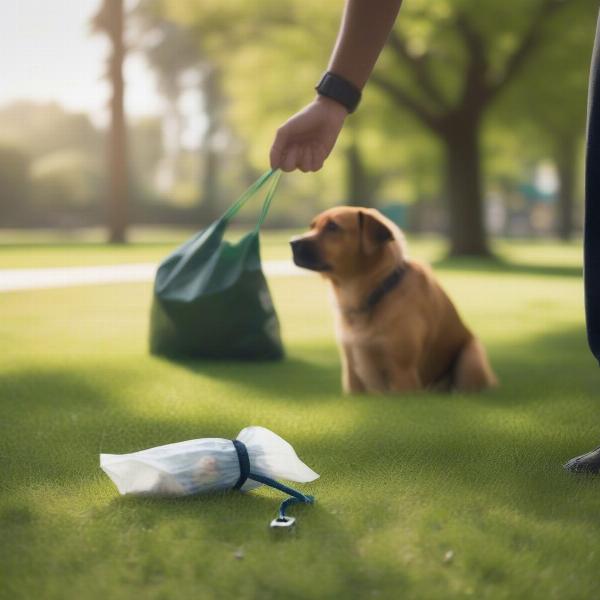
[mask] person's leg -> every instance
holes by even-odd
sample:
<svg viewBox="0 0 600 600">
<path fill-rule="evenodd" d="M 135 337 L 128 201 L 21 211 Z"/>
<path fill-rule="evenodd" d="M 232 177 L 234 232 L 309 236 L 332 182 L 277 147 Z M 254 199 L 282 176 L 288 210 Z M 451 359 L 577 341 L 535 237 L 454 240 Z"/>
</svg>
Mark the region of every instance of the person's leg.
<svg viewBox="0 0 600 600">
<path fill-rule="evenodd" d="M 600 15 L 599 15 L 590 73 L 588 107 L 585 189 L 584 261 L 585 305 L 588 343 L 595 358 L 600 362 Z M 564 465 L 565 469 L 574 472 L 600 473 L 600 447 L 596 450 L 572 459 Z"/>
<path fill-rule="evenodd" d="M 590 348 L 596 359 L 600 361 L 600 15 L 599 17 L 590 73 L 588 107 L 585 189 L 584 261 L 585 305 L 588 341 Z"/>
</svg>

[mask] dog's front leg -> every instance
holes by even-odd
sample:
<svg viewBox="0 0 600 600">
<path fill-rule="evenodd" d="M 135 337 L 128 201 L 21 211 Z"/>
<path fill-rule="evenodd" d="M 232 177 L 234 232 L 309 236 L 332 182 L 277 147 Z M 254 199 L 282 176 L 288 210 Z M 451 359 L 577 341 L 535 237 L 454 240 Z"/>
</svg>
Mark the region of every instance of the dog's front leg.
<svg viewBox="0 0 600 600">
<path fill-rule="evenodd" d="M 422 390 L 423 388 L 422 382 L 416 367 L 397 367 L 391 370 L 387 378 L 387 391 L 390 393 L 398 393 Z"/>
<path fill-rule="evenodd" d="M 342 387 L 345 394 L 357 394 L 366 392 L 366 389 L 363 383 L 358 376 L 355 370 L 350 352 L 344 348 L 341 358 L 342 358 Z"/>
<path fill-rule="evenodd" d="M 342 383 L 343 391 L 347 394 L 356 394 L 365 393 L 366 389 L 362 382 L 358 377 L 355 372 L 351 369 L 343 369 L 342 376 Z"/>
</svg>

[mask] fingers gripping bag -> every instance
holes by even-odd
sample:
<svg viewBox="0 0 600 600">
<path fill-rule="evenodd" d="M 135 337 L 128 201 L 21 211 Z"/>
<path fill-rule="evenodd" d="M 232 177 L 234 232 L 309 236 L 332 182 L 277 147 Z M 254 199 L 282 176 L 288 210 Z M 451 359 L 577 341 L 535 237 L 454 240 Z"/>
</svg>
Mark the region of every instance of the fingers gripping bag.
<svg viewBox="0 0 600 600">
<path fill-rule="evenodd" d="M 175 357 L 270 360 L 282 358 L 284 354 L 278 319 L 261 265 L 259 242 L 259 230 L 266 217 L 281 174 L 272 170 L 262 175 L 220 218 L 181 246 L 162 262 L 156 273 L 150 323 L 150 351 L 155 354 Z M 223 239 L 231 220 L 250 198 L 270 183 L 256 227 L 235 244 Z"/>
<path fill-rule="evenodd" d="M 177 497 L 228 489 L 238 489 L 244 492 L 266 485 L 282 491 L 291 497 L 281 504 L 278 517 L 270 524 L 274 527 L 292 525 L 295 519 L 286 516 L 286 508 L 293 503 L 314 503 L 314 498 L 280 483 L 276 479 L 280 478 L 303 483 L 315 480 L 320 476 L 300 460 L 291 445 L 275 433 L 263 427 L 251 426 L 242 430 L 235 440 L 216 438 L 204 438 L 165 445 L 128 454 L 100 454 L 100 466 L 116 486 L 120 494 L 128 495 Z"/>
</svg>

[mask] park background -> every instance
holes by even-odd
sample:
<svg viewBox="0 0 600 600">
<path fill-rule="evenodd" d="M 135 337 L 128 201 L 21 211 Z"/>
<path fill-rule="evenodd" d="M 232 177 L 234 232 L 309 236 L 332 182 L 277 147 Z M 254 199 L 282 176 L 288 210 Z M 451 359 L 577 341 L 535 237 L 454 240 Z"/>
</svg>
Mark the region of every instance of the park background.
<svg viewBox="0 0 600 600">
<path fill-rule="evenodd" d="M 582 281 L 583 158 L 588 74 L 598 7 L 592 0 L 511 0 L 483 4 L 474 0 L 407 0 L 356 113 L 349 117 L 333 154 L 319 174 L 285 173 L 260 239 L 265 269 L 281 322 L 288 357 L 280 363 L 173 363 L 147 354 L 152 268 L 175 247 L 217 217 L 268 167 L 268 152 L 278 125 L 312 99 L 336 37 L 343 2 L 308 0 L 53 0 L 21 0 L 0 5 L 0 287 L 0 598 L 17 598 L 250 597 L 515 598 L 593 598 L 598 588 L 598 482 L 562 473 L 561 462 L 598 444 L 598 370 L 585 342 Z M 325 285 L 316 277 L 291 271 L 288 238 L 306 227 L 316 212 L 339 203 L 379 207 L 406 231 L 412 255 L 430 261 L 464 317 L 485 342 L 502 385 L 490 394 L 473 396 L 408 395 L 402 398 L 345 398 L 340 395 L 339 367 Z M 125 452 L 195 437 L 233 437 L 247 424 L 262 424 L 281 434 L 323 478 L 305 487 L 319 502 L 299 509 L 298 533 L 283 540 L 271 537 L 266 526 L 277 505 L 277 494 L 264 490 L 245 497 L 222 495 L 179 501 L 123 500 L 98 468 L 98 452 Z M 262 202 L 257 199 L 236 217 L 239 232 L 254 225 Z M 141 267 L 118 284 L 111 267 Z M 69 279 L 72 268 L 105 267 L 102 286 L 99 270 Z"/>
<path fill-rule="evenodd" d="M 340 2 L 208 2 L 146 0 L 119 7 L 90 0 L 74 5 L 66 0 L 44 8 L 31 1 L 5 4 L 3 23 L 3 89 L 0 95 L 0 221 L 3 227 L 47 227 L 72 232 L 75 228 L 109 226 L 111 241 L 126 241 L 128 226 L 173 224 L 200 227 L 214 219 L 246 186 L 267 168 L 268 151 L 278 125 L 314 97 L 314 85 L 325 68 L 335 39 L 342 6 Z M 326 169 L 316 175 L 286 177 L 268 223 L 272 227 L 304 226 L 315 212 L 339 202 L 390 208 L 408 231 L 449 235 L 456 253 L 485 253 L 488 235 L 549 237 L 569 240 L 582 229 L 582 155 L 588 69 L 594 30 L 595 3 L 582 0 L 508 3 L 482 11 L 469 1 L 407 2 L 368 87 L 359 111 L 350 117 Z"/>
</svg>

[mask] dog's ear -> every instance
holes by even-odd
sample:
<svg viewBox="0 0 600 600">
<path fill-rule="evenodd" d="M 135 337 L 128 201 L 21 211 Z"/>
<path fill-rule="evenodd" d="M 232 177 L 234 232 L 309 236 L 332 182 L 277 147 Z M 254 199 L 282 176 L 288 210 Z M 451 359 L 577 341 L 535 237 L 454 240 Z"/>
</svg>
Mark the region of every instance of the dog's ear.
<svg viewBox="0 0 600 600">
<path fill-rule="evenodd" d="M 359 225 L 360 247 L 363 253 L 367 255 L 371 255 L 375 252 L 386 242 L 393 239 L 393 234 L 387 225 L 375 216 L 369 213 L 362 211 L 358 212 Z"/>
</svg>

